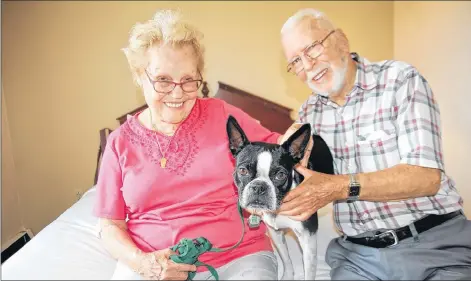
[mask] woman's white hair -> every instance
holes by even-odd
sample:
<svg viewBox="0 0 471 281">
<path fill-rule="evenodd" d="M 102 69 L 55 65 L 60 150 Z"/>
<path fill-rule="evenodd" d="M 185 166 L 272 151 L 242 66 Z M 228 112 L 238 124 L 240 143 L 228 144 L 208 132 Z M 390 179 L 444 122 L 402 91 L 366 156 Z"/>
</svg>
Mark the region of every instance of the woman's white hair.
<svg viewBox="0 0 471 281">
<path fill-rule="evenodd" d="M 152 19 L 142 23 L 138 23 L 133 26 L 131 30 L 128 42 L 128 46 L 122 49 L 126 56 L 132 72 L 134 82 L 138 85 L 141 86 L 139 76 L 148 63 L 148 58 L 146 55 L 147 50 L 152 47 L 158 45 L 169 45 L 173 47 L 179 47 L 188 45 L 193 47 L 197 60 L 197 67 L 200 72 L 203 72 L 204 66 L 204 48 L 201 42 L 203 35 L 197 28 L 185 20 L 181 12 L 176 10 L 159 10 L 154 15 Z"/>
<path fill-rule="evenodd" d="M 327 30 L 334 30 L 335 26 L 326 15 L 322 12 L 318 10 L 311 8 L 307 8 L 299 10 L 294 14 L 290 17 L 284 24 L 281 29 L 281 34 L 283 34 L 295 27 L 299 24 L 306 21 L 310 23 L 311 28 L 315 27 L 315 28 Z"/>
</svg>

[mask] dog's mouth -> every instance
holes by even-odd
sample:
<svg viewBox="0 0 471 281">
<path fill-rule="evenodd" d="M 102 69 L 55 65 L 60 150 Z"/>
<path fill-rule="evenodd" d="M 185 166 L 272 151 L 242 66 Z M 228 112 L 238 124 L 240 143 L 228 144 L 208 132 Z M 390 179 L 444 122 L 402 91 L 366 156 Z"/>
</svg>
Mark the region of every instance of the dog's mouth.
<svg viewBox="0 0 471 281">
<path fill-rule="evenodd" d="M 268 209 L 268 204 L 257 199 L 255 199 L 247 204 L 248 209 L 249 208 L 256 209 Z"/>
<path fill-rule="evenodd" d="M 259 198 L 252 198 L 254 199 L 249 199 L 247 203 L 244 208 L 249 209 L 253 211 L 259 212 L 274 211 L 273 206 L 269 206 L 272 205 L 268 203 L 267 200 L 262 200 Z"/>
</svg>

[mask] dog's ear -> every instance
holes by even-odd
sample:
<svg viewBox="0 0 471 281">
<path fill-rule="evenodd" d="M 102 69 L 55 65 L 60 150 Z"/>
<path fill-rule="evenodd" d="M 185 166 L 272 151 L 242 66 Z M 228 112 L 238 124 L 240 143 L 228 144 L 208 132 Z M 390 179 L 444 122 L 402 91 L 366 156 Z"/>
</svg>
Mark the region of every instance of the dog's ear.
<svg viewBox="0 0 471 281">
<path fill-rule="evenodd" d="M 228 136 L 229 142 L 229 147 L 231 152 L 234 156 L 238 154 L 242 148 L 248 144 L 249 144 L 247 137 L 235 118 L 234 117 L 230 115 L 227 121 L 226 128 Z"/>
<path fill-rule="evenodd" d="M 305 150 L 309 141 L 311 134 L 311 128 L 309 124 L 303 124 L 300 128 L 289 137 L 282 145 L 283 148 L 287 150 L 294 160 L 296 164 L 303 158 Z"/>
</svg>

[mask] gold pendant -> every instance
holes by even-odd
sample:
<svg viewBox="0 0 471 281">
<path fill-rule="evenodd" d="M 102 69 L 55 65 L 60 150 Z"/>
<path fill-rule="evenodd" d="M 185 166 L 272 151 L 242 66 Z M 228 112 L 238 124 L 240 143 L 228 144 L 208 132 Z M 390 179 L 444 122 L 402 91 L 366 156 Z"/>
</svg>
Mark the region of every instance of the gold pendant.
<svg viewBox="0 0 471 281">
<path fill-rule="evenodd" d="M 162 159 L 161 157 L 160 164 L 163 169 L 164 168 L 166 167 L 167 160 L 164 156 Z"/>
</svg>

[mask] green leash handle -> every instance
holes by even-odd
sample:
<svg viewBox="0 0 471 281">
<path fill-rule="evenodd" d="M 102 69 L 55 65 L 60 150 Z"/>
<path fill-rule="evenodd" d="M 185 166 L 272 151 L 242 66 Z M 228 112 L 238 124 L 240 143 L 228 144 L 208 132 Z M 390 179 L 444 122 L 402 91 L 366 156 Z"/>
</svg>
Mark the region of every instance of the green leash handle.
<svg viewBox="0 0 471 281">
<path fill-rule="evenodd" d="M 234 245 L 228 248 L 219 248 L 213 247 L 211 243 L 205 238 L 201 237 L 194 239 L 181 239 L 178 244 L 175 245 L 170 248 L 173 251 L 177 253 L 177 255 L 171 255 L 170 259 L 176 263 L 180 263 L 193 264 L 197 266 L 206 266 L 216 280 L 220 280 L 217 271 L 211 266 L 207 264 L 203 263 L 198 260 L 199 256 L 207 252 L 225 252 L 233 249 L 237 247 L 243 240 L 245 232 L 245 225 L 243 217 L 243 213 L 242 209 L 239 204 L 237 204 L 238 210 L 239 215 L 242 223 L 243 229 L 241 237 L 238 242 Z M 196 272 L 190 272 L 187 280 L 192 280 L 196 274 Z"/>
</svg>

